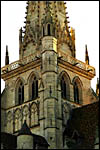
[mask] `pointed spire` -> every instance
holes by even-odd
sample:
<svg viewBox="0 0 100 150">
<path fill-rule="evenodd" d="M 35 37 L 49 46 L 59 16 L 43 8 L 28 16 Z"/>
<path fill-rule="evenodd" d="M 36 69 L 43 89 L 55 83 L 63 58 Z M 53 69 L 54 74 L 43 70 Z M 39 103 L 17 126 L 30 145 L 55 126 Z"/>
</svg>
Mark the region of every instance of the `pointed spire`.
<svg viewBox="0 0 100 150">
<path fill-rule="evenodd" d="M 76 56 L 75 43 L 75 28 L 74 30 L 71 26 L 71 29 L 70 33 L 71 31 L 71 36 L 73 47 L 73 57 L 77 57 Z"/>
<path fill-rule="evenodd" d="M 89 65 L 89 59 L 88 52 L 87 45 L 85 45 L 85 63 Z"/>
<path fill-rule="evenodd" d="M 6 45 L 6 52 L 5 61 L 5 65 L 8 65 L 9 63 L 9 58 L 8 49 L 8 45 Z"/>
<path fill-rule="evenodd" d="M 19 31 L 19 43 L 22 43 L 22 26 Z"/>
<path fill-rule="evenodd" d="M 48 17 L 51 17 L 51 12 L 50 1 L 46 1 L 46 10 L 45 8 L 46 12 L 46 17 L 49 19 Z"/>
<path fill-rule="evenodd" d="M 96 95 L 99 96 L 99 78 L 97 78 L 96 91 Z"/>
</svg>

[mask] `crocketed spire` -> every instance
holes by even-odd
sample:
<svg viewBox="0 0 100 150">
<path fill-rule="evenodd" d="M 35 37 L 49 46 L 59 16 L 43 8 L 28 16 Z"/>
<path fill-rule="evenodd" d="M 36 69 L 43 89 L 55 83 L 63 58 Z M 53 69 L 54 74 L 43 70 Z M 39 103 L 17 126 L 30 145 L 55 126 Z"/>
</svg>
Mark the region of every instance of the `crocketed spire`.
<svg viewBox="0 0 100 150">
<path fill-rule="evenodd" d="M 20 52 L 20 56 L 21 60 L 24 56 L 27 56 L 30 52 L 28 53 L 26 53 L 27 48 L 29 51 L 28 45 L 32 44 L 33 45 L 34 45 L 36 50 L 39 50 L 41 46 L 41 40 L 43 36 L 48 36 L 46 35 L 53 36 L 57 39 L 58 46 L 58 49 L 61 49 L 60 44 L 61 42 L 62 44 L 64 43 L 68 45 L 71 55 L 71 56 L 75 57 L 75 40 L 73 40 L 73 36 L 75 32 L 74 31 L 72 37 L 69 25 L 69 21 L 68 12 L 66 12 L 67 6 L 66 8 L 66 3 L 63 1 L 28 1 L 27 3 L 26 10 L 25 15 L 26 13 L 24 24 L 25 22 L 25 25 L 22 30 L 20 30 L 20 43 L 19 48 Z M 21 37 L 21 31 L 23 35 L 21 39 Z M 34 51 L 30 51 L 32 52 Z"/>
</svg>

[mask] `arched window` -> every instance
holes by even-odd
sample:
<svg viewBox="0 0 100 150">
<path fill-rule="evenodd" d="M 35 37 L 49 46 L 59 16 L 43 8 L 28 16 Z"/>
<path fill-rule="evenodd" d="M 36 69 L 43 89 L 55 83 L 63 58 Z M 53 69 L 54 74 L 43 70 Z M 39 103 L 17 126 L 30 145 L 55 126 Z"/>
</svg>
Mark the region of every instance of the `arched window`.
<svg viewBox="0 0 100 150">
<path fill-rule="evenodd" d="M 70 92 L 69 81 L 66 76 L 67 75 L 63 75 L 61 79 L 61 96 L 64 100 L 65 99 L 69 100 L 70 98 Z"/>
<path fill-rule="evenodd" d="M 20 82 L 18 89 L 18 101 L 19 105 L 23 104 L 24 102 L 24 86 L 22 82 Z"/>
<path fill-rule="evenodd" d="M 74 101 L 77 103 L 79 103 L 79 91 L 77 83 L 75 81 L 74 86 Z"/>
<path fill-rule="evenodd" d="M 81 80 L 77 77 L 76 76 L 73 80 L 73 84 L 74 96 L 74 102 L 80 104 L 82 103 L 82 84 Z"/>
<path fill-rule="evenodd" d="M 51 34 L 50 32 L 51 28 L 50 30 L 50 25 L 49 23 L 47 27 L 49 37 Z"/>
<path fill-rule="evenodd" d="M 30 98 L 32 99 L 36 99 L 38 96 L 38 81 L 35 76 L 34 78 L 33 76 L 33 78 L 30 82 L 31 85 L 30 86 L 31 93 L 30 94 Z"/>
<path fill-rule="evenodd" d="M 61 94 L 62 98 L 66 98 L 66 91 L 67 93 L 66 89 L 67 91 L 66 86 L 66 82 L 64 78 L 65 77 L 62 77 L 61 84 Z"/>
</svg>

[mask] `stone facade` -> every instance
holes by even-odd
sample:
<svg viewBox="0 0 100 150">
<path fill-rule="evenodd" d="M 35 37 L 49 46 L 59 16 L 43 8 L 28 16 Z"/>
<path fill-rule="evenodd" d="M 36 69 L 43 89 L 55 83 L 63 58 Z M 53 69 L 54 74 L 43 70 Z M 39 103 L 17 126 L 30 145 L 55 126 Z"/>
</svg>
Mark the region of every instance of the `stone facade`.
<svg viewBox="0 0 100 150">
<path fill-rule="evenodd" d="M 1 108 L 2 110 L 1 128 L 3 132 L 11 133 L 17 135 L 17 133 L 20 129 L 25 119 L 30 128 L 31 132 L 41 136 L 45 137 L 50 145 L 50 150 L 55 148 L 60 149 L 64 148 L 63 145 L 64 141 L 63 137 L 63 133 L 72 108 L 77 107 L 81 107 L 82 105 L 86 105 L 96 101 L 96 97 L 92 94 L 91 87 L 91 80 L 95 75 L 95 68 L 87 64 L 80 61 L 75 58 L 75 47 L 73 39 L 70 34 L 70 33 L 66 19 L 65 4 L 61 1 L 57 2 L 51 1 L 51 3 L 47 2 L 37 1 L 29 1 L 27 8 L 26 31 L 23 39 L 20 39 L 19 61 L 9 64 L 2 68 L 1 73 L 2 73 L 1 77 L 5 82 L 5 88 L 1 98 L 2 104 Z M 31 83 L 34 76 L 38 82 L 38 96 L 32 99 L 32 88 Z M 19 105 L 18 87 L 21 82 L 23 83 L 24 87 L 24 102 Z M 62 97 L 61 80 L 64 75 L 68 88 L 65 93 L 66 93 L 70 96 L 63 98 Z M 75 102 L 74 97 L 74 85 L 75 81 L 77 83 L 79 91 L 79 103 Z M 43 14 L 46 10 L 46 14 L 43 19 Z M 50 15 L 55 12 L 56 15 Z M 50 8 L 50 7 L 52 7 L 52 12 Z M 21 37 L 21 31 L 20 32 Z"/>
</svg>

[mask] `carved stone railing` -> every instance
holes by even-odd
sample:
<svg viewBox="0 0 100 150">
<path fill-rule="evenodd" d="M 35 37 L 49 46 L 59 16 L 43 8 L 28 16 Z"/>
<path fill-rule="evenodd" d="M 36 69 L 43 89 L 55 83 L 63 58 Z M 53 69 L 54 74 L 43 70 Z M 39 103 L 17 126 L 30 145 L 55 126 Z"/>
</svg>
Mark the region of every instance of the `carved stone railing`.
<svg viewBox="0 0 100 150">
<path fill-rule="evenodd" d="M 65 61 L 73 65 L 74 66 L 76 66 L 82 69 L 95 75 L 95 68 L 77 59 L 71 56 L 66 54 L 61 51 L 59 51 L 58 54 L 59 58 L 60 58 Z"/>
<path fill-rule="evenodd" d="M 1 75 L 8 72 L 18 68 L 25 65 L 25 64 L 29 64 L 27 63 L 34 61 L 38 58 L 40 58 L 40 53 L 35 53 L 30 55 L 26 57 L 25 57 L 22 59 L 14 62 L 1 68 Z"/>
<path fill-rule="evenodd" d="M 30 62 L 37 60 L 36 59 L 41 57 L 40 54 L 40 52 L 36 53 L 38 52 L 35 53 L 23 58 L 23 59 L 16 61 L 12 63 L 1 68 L 1 75 L 8 72 L 20 67 L 24 65 L 29 63 Z M 59 57 L 61 57 L 61 59 L 73 65 L 74 66 L 76 66 L 82 69 L 95 75 L 95 68 L 89 65 L 88 65 L 85 63 L 77 59 L 76 59 L 73 57 L 64 53 L 61 51 L 58 52 Z"/>
</svg>

